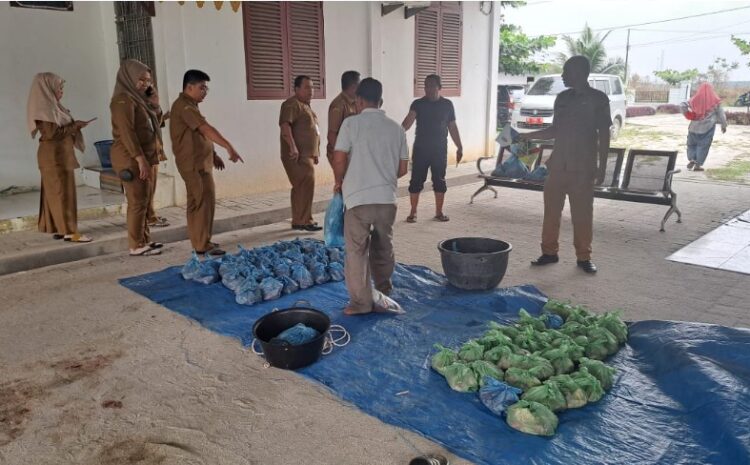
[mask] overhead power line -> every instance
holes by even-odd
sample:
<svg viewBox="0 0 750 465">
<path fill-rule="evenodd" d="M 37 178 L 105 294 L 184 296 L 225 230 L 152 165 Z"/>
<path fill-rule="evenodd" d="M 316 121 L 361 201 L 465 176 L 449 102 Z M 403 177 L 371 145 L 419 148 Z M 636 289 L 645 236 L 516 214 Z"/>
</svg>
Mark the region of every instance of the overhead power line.
<svg viewBox="0 0 750 465">
<path fill-rule="evenodd" d="M 747 6 L 737 7 L 698 14 L 672 18 L 641 23 L 617 26 L 592 29 L 593 32 L 597 32 L 624 29 L 669 22 L 689 19 L 713 15 L 736 11 L 741 10 L 750 9 L 750 5 Z M 575 34 L 580 34 L 581 30 L 577 31 L 565 32 L 549 34 L 543 34 L 549 36 L 555 36 Z"/>
</svg>

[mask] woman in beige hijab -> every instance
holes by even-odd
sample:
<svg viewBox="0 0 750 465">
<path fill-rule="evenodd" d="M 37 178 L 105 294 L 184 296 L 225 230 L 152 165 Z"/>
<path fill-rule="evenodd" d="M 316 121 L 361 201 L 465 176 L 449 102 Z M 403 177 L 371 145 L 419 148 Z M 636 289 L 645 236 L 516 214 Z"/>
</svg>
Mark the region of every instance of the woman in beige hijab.
<svg viewBox="0 0 750 465">
<path fill-rule="evenodd" d="M 144 64 L 136 60 L 124 60 L 117 74 L 116 83 L 110 106 L 112 122 L 113 142 L 111 150 L 111 158 L 113 167 L 117 173 L 131 179 L 125 181 L 124 186 L 127 199 L 127 218 L 129 251 L 131 256 L 141 256 L 158 255 L 163 244 L 151 241 L 150 237 L 148 212 L 154 190 L 155 174 L 154 166 L 158 164 L 163 145 L 161 139 L 162 112 L 154 98 L 155 92 L 152 82 L 151 70 Z"/>
<path fill-rule="evenodd" d="M 55 74 L 47 72 L 37 74 L 34 78 L 27 103 L 27 126 L 33 139 L 40 133 L 40 142 L 37 155 L 39 168 L 41 173 L 41 192 L 38 228 L 40 232 L 51 233 L 55 239 L 64 239 L 71 242 L 91 242 L 91 237 L 79 234 L 77 227 L 77 203 L 74 170 L 79 167 L 74 152 L 74 148 L 84 152 L 84 142 L 80 130 L 88 125 L 88 122 L 74 121 L 69 111 L 59 103 L 63 95 L 64 80 Z"/>
</svg>

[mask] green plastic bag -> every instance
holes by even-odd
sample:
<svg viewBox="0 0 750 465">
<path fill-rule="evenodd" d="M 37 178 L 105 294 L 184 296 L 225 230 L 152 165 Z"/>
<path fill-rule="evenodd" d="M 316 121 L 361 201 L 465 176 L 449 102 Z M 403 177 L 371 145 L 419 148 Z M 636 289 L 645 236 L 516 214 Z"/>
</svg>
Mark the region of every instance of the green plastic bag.
<svg viewBox="0 0 750 465">
<path fill-rule="evenodd" d="M 476 375 L 470 367 L 462 363 L 453 363 L 444 369 L 444 375 L 451 389 L 460 392 L 473 392 L 478 390 L 479 386 Z"/>
<path fill-rule="evenodd" d="M 581 323 L 574 321 L 568 321 L 560 328 L 560 332 L 564 334 L 573 338 L 582 335 L 586 335 L 589 328 Z"/>
<path fill-rule="evenodd" d="M 555 382 L 566 399 L 566 407 L 569 409 L 584 407 L 587 403 L 588 396 L 580 386 L 572 379 L 570 375 L 559 375 L 551 377 L 546 383 Z"/>
<path fill-rule="evenodd" d="M 442 375 L 444 375 L 444 369 L 457 361 L 458 357 L 456 352 L 440 345 L 436 343 L 435 347 L 439 351 L 433 355 L 431 359 L 431 365 L 433 369 Z"/>
<path fill-rule="evenodd" d="M 459 359 L 465 362 L 470 362 L 483 359 L 484 347 L 480 344 L 474 340 L 471 340 L 462 345 L 458 353 Z"/>
<path fill-rule="evenodd" d="M 628 333 L 627 325 L 620 319 L 620 312 L 609 312 L 600 316 L 598 320 L 598 325 L 607 329 L 615 336 L 619 344 L 623 344 L 627 341 Z"/>
<path fill-rule="evenodd" d="M 509 426 L 519 431 L 529 434 L 543 436 L 550 436 L 554 435 L 558 422 L 557 416 L 548 408 L 540 403 L 521 400 L 507 409 L 507 422 Z"/>
<path fill-rule="evenodd" d="M 546 363 L 535 365 L 528 369 L 529 373 L 541 381 L 543 381 L 547 379 L 555 374 L 555 370 L 553 366 L 547 361 Z"/>
<path fill-rule="evenodd" d="M 505 373 L 505 382 L 513 386 L 521 389 L 525 391 L 535 386 L 541 385 L 541 381 L 526 370 L 510 367 Z"/>
<path fill-rule="evenodd" d="M 533 317 L 524 309 L 519 310 L 519 320 L 518 325 L 523 328 L 524 327 L 530 327 L 537 331 L 545 331 L 546 327 L 545 323 L 541 320 Z"/>
<path fill-rule="evenodd" d="M 499 346 L 505 346 L 512 345 L 512 339 L 501 332 L 496 330 L 490 330 L 483 336 L 476 341 L 483 346 L 484 350 L 486 351 Z"/>
<path fill-rule="evenodd" d="M 548 312 L 554 313 L 560 316 L 565 320 L 566 320 L 574 308 L 569 302 L 565 302 L 553 299 L 549 299 L 545 305 L 544 310 Z"/>
<path fill-rule="evenodd" d="M 536 331 L 530 326 L 525 326 L 520 330 L 518 335 L 513 340 L 515 345 L 519 348 L 527 350 L 530 352 L 534 352 L 542 348 L 537 339 Z"/>
<path fill-rule="evenodd" d="M 584 357 L 579 360 L 579 368 L 584 368 L 601 383 L 602 388 L 605 390 L 609 390 L 613 384 L 613 380 L 616 369 L 607 365 L 600 361 Z"/>
<path fill-rule="evenodd" d="M 609 355 L 616 353 L 619 349 L 619 344 L 616 337 L 608 330 L 606 328 L 599 326 L 595 325 L 590 327 L 587 334 L 590 340 L 604 340 L 607 350 Z"/>
<path fill-rule="evenodd" d="M 497 364 L 499 363 L 501 359 L 508 361 L 510 356 L 513 355 L 513 348 L 510 346 L 497 346 L 485 352 L 483 356 L 484 360 Z"/>
<path fill-rule="evenodd" d="M 497 364 L 501 369 L 506 370 L 521 363 L 525 360 L 526 355 L 512 353 L 508 354 L 504 351 L 497 363 Z"/>
<path fill-rule="evenodd" d="M 591 375 L 586 368 L 580 368 L 580 370 L 570 375 L 575 382 L 586 394 L 588 402 L 596 402 L 602 398 L 604 394 L 604 391 L 601 384 L 598 379 Z"/>
<path fill-rule="evenodd" d="M 554 369 L 554 374 L 558 375 L 570 373 L 574 370 L 575 366 L 574 362 L 570 358 L 567 348 L 570 347 L 565 345 L 558 348 L 548 350 L 542 353 L 542 356 L 549 361 Z"/>
<path fill-rule="evenodd" d="M 475 374 L 479 382 L 480 387 L 484 386 L 484 380 L 486 376 L 495 379 L 499 381 L 503 381 L 504 377 L 502 371 L 490 362 L 482 360 L 470 362 L 469 366 Z"/>
<path fill-rule="evenodd" d="M 513 339 L 518 335 L 518 329 L 512 326 L 505 325 L 501 325 L 495 322 L 489 322 L 488 326 L 490 331 L 497 331 Z"/>
<path fill-rule="evenodd" d="M 540 386 L 532 387 L 528 391 L 524 392 L 521 398 L 523 400 L 537 402 L 547 407 L 554 412 L 560 411 L 566 409 L 567 405 L 565 397 L 562 393 L 557 383 L 549 381 L 544 383 Z"/>
<path fill-rule="evenodd" d="M 606 359 L 610 352 L 609 352 L 607 340 L 603 338 L 594 339 L 590 338 L 590 342 L 586 347 L 585 353 L 586 357 L 593 359 L 600 360 Z"/>
</svg>

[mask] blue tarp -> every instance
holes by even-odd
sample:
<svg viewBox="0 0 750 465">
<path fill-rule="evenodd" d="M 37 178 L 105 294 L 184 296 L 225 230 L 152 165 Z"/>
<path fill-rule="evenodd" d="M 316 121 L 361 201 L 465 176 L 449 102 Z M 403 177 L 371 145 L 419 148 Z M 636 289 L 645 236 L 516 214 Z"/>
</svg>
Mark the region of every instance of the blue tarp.
<svg viewBox="0 0 750 465">
<path fill-rule="evenodd" d="M 502 419 L 493 415 L 480 403 L 477 395 L 452 392 L 443 378 L 428 367 L 434 342 L 453 347 L 484 332 L 486 321 L 514 322 L 521 307 L 537 315 L 547 298 L 531 285 L 483 292 L 465 292 L 446 285 L 443 277 L 423 267 L 398 265 L 394 277 L 394 297 L 408 313 L 400 316 L 345 317 L 340 313 L 348 298 L 343 282 L 314 287 L 274 301 L 247 307 L 234 303 L 234 294 L 219 283 L 207 286 L 182 280 L 178 267 L 120 281 L 124 286 L 217 332 L 240 339 L 245 346 L 252 342 L 252 325 L 256 319 L 275 308 L 286 308 L 301 299 L 329 314 L 334 324 L 343 324 L 352 335 L 352 343 L 298 372 L 327 386 L 340 397 L 385 422 L 415 431 L 469 460 L 482 465 L 520 464 L 559 465 L 603 464 L 723 464 L 740 465 L 750 463 L 750 331 L 705 324 L 645 320 L 630 325 L 630 340 L 608 363 L 617 368 L 615 386 L 596 404 L 560 413 L 558 431 L 552 439 L 530 436 L 510 429 Z"/>
</svg>

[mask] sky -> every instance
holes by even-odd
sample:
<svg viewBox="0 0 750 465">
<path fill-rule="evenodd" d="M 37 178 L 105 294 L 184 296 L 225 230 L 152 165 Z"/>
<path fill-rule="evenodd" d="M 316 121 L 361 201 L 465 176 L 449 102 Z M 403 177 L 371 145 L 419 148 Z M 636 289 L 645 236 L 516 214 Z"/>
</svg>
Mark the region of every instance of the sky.
<svg viewBox="0 0 750 465">
<path fill-rule="evenodd" d="M 633 26 L 630 33 L 629 74 L 635 73 L 653 76 L 653 72 L 662 69 L 675 69 L 679 71 L 694 68 L 703 71 L 718 57 L 726 58 L 730 62 L 737 61 L 741 66 L 730 74 L 730 81 L 750 81 L 749 55 L 744 57 L 730 40 L 731 33 L 750 41 L 750 1 L 640 0 L 529 0 L 527 5 L 516 9 L 508 8 L 504 9 L 504 21 L 521 27 L 527 35 L 574 33 L 581 30 L 586 22 L 593 29 L 603 29 L 695 15 L 741 7 L 749 7 L 740 10 L 642 26 Z M 620 56 L 625 58 L 627 38 L 627 28 L 613 30 L 604 42 L 609 57 Z M 559 39 L 554 51 L 564 51 L 564 44 Z"/>
</svg>

